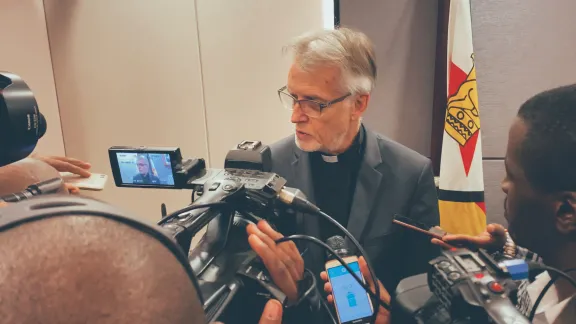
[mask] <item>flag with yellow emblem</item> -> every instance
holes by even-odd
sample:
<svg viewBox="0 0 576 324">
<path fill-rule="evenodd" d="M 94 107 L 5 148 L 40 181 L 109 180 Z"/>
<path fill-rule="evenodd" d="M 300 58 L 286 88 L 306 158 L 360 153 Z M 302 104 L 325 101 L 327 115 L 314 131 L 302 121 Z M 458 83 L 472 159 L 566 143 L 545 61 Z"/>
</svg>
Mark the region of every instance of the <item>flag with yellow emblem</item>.
<svg viewBox="0 0 576 324">
<path fill-rule="evenodd" d="M 480 118 L 472 36 L 470 5 L 470 0 L 452 0 L 450 6 L 448 36 L 447 76 L 448 80 L 448 104 L 446 113 L 441 156 L 439 187 L 440 224 L 442 228 L 451 233 L 458 233 L 474 235 L 478 234 L 486 228 L 486 217 L 484 199 L 484 189 L 482 159 Z"/>
</svg>

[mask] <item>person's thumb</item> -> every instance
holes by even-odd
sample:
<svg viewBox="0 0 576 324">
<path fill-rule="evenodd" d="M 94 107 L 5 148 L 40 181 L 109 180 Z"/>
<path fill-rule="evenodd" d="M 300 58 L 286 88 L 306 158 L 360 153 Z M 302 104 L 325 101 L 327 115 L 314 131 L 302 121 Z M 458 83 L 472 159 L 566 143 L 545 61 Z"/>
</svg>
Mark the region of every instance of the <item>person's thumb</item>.
<svg viewBox="0 0 576 324">
<path fill-rule="evenodd" d="M 374 283 L 371 276 L 367 263 L 363 256 L 360 256 L 358 260 L 359 260 L 359 262 L 360 270 L 366 282 L 373 292 L 374 290 Z"/>
<path fill-rule="evenodd" d="M 506 235 L 506 231 L 504 227 L 502 225 L 498 224 L 489 224 L 487 227 L 487 231 L 491 236 L 492 238 L 497 240 L 500 241 L 505 239 Z"/>
<path fill-rule="evenodd" d="M 281 303 L 274 299 L 270 299 L 266 304 L 260 320 L 258 324 L 281 324 L 282 320 L 283 311 L 283 307 Z"/>
</svg>

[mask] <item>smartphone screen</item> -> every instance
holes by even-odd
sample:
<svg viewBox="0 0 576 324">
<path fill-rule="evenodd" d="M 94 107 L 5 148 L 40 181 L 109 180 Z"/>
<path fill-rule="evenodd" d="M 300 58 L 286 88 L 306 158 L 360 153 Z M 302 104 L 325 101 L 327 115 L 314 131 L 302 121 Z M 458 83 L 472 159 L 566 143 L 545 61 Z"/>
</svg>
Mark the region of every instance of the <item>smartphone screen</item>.
<svg viewBox="0 0 576 324">
<path fill-rule="evenodd" d="M 373 312 L 368 294 L 347 270 L 344 266 L 340 265 L 326 269 L 331 283 L 336 307 L 340 323 L 344 324 L 351 323 L 369 323 Z M 348 263 L 348 264 L 358 277 L 362 278 L 359 265 L 357 261 Z"/>
</svg>

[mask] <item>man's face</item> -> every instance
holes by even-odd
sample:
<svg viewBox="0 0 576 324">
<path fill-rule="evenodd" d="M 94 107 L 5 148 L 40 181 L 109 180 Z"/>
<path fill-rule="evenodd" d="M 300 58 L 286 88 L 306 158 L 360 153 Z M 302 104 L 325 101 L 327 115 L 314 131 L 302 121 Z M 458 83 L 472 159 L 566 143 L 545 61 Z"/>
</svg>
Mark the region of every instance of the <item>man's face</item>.
<svg viewBox="0 0 576 324">
<path fill-rule="evenodd" d="M 145 175 L 148 173 L 149 167 L 148 161 L 146 159 L 140 158 L 142 159 L 138 159 L 137 164 L 138 169 L 140 174 Z"/>
<path fill-rule="evenodd" d="M 526 136 L 527 126 L 521 119 L 516 118 L 510 129 L 505 162 L 506 176 L 501 184 L 502 190 L 506 193 L 505 208 L 505 216 L 509 224 L 509 231 L 516 243 L 539 254 L 550 245 L 556 232 L 554 224 L 556 211 L 553 199 L 551 195 L 540 192 L 531 185 L 526 177 L 520 161 L 519 149 Z"/>
<path fill-rule="evenodd" d="M 328 153 L 340 153 L 346 149 L 356 134 L 360 116 L 366 106 L 358 108 L 358 105 L 367 104 L 367 98 L 360 98 L 356 96 L 352 96 L 344 100 L 334 104 L 324 109 L 319 117 L 313 118 L 303 113 L 299 105 L 295 105 L 290 121 L 295 124 L 296 136 L 296 143 L 300 149 L 307 152 L 320 151 Z M 286 91 L 298 99 L 310 99 L 325 103 L 346 95 L 347 91 L 342 89 L 340 68 L 328 66 L 314 68 L 311 72 L 305 71 L 295 62 L 289 72 Z"/>
</svg>

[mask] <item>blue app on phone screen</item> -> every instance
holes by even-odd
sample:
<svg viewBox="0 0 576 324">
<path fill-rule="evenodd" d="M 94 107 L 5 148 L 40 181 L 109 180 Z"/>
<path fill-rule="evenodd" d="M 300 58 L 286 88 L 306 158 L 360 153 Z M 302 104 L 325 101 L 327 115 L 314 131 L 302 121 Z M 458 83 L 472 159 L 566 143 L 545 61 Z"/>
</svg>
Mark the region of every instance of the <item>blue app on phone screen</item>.
<svg viewBox="0 0 576 324">
<path fill-rule="evenodd" d="M 332 284 L 333 294 L 338 312 L 340 323 L 364 323 L 363 319 L 369 320 L 373 312 L 370 305 L 370 301 L 365 290 L 346 269 L 343 265 L 327 269 L 331 284 Z M 358 277 L 362 278 L 358 262 L 352 262 L 348 264 Z"/>
</svg>

